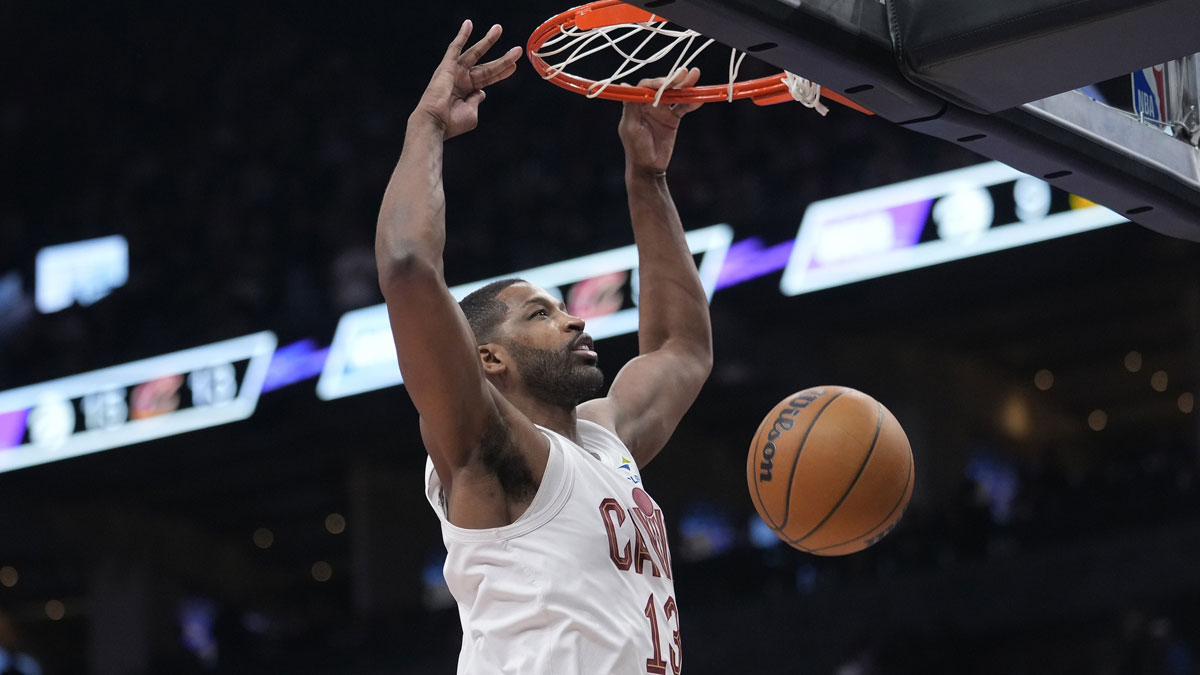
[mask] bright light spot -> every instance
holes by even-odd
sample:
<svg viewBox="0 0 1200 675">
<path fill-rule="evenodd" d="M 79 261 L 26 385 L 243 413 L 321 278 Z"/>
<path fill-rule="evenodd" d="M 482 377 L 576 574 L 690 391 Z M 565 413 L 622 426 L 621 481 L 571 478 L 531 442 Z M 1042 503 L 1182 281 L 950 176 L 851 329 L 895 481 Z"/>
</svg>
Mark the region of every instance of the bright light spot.
<svg viewBox="0 0 1200 675">
<path fill-rule="evenodd" d="M 19 580 L 19 575 L 16 569 L 11 566 L 0 567 L 0 585 L 11 588 L 17 584 Z"/>
<path fill-rule="evenodd" d="M 1177 400 L 1178 409 L 1185 414 L 1190 414 L 1194 409 L 1194 395 L 1190 392 L 1185 392 L 1180 394 Z"/>
<path fill-rule="evenodd" d="M 839 262 L 864 258 L 874 254 L 890 250 L 894 243 L 894 224 L 891 214 L 885 210 L 833 223 L 828 223 L 821 231 L 813 256 L 820 264 L 831 264 Z"/>
<path fill-rule="evenodd" d="M 30 413 L 28 419 L 29 432 L 32 443 L 46 450 L 56 450 L 65 444 L 74 431 L 76 424 L 75 408 L 67 397 L 52 392 L 46 392 L 41 395 L 37 404 Z"/>
<path fill-rule="evenodd" d="M 1124 365 L 1127 370 L 1132 373 L 1138 372 L 1142 367 L 1142 355 L 1137 351 L 1131 351 L 1124 357 Z"/>
<path fill-rule="evenodd" d="M 1168 374 L 1164 371 L 1161 370 L 1157 371 L 1151 376 L 1150 381 L 1151 386 L 1155 391 L 1162 392 L 1166 391 L 1168 384 Z"/>
<path fill-rule="evenodd" d="M 372 331 L 365 331 L 351 337 L 352 343 L 348 351 L 349 365 L 353 368 L 365 368 L 395 360 L 395 348 L 392 333 L 388 330 L 376 330 Z"/>
<path fill-rule="evenodd" d="M 339 513 L 331 513 L 326 516 L 324 523 L 326 530 L 331 534 L 337 535 L 345 531 L 346 523 L 346 518 Z"/>
<path fill-rule="evenodd" d="M 55 599 L 47 602 L 44 607 L 45 614 L 50 619 L 54 621 L 61 620 L 65 615 L 65 605 L 60 601 Z"/>
<path fill-rule="evenodd" d="M 312 564 L 311 571 L 312 577 L 319 582 L 326 582 L 332 577 L 332 567 L 328 562 L 322 561 L 318 561 Z"/>
<path fill-rule="evenodd" d="M 932 217 L 936 224 L 939 237 L 944 240 L 971 241 L 983 235 L 993 223 L 994 215 L 994 203 L 987 189 L 962 185 L 937 201 L 932 210 Z"/>
<path fill-rule="evenodd" d="M 129 254 L 127 241 L 120 234 L 106 237 L 51 246 L 39 250 L 36 259 L 35 303 L 41 313 L 51 313 L 63 310 L 76 302 L 83 306 L 88 306 L 107 296 L 112 290 L 125 284 L 129 276 Z"/>
<path fill-rule="evenodd" d="M 1052 372 L 1047 369 L 1041 369 L 1034 375 L 1034 383 L 1037 388 L 1042 391 L 1047 391 L 1054 385 L 1054 376 Z"/>
<path fill-rule="evenodd" d="M 1088 416 L 1088 426 L 1094 431 L 1100 431 L 1106 428 L 1108 421 L 1108 415 L 1102 410 L 1095 410 Z"/>
<path fill-rule="evenodd" d="M 1016 216 L 1023 222 L 1036 221 L 1045 218 L 1049 213 L 1052 203 L 1052 190 L 1047 182 L 1028 176 L 1023 176 L 1016 181 L 1013 188 L 1013 194 L 1016 207 Z"/>
<path fill-rule="evenodd" d="M 272 530 L 265 528 L 257 528 L 253 534 L 253 540 L 255 545 L 262 549 L 266 549 L 272 546 L 274 542 L 274 536 Z"/>
<path fill-rule="evenodd" d="M 1028 401 L 1021 395 L 1014 393 L 1008 396 L 1001 409 L 1001 422 L 1005 431 L 1014 438 L 1021 440 L 1027 439 L 1033 428 L 1032 415 Z"/>
</svg>

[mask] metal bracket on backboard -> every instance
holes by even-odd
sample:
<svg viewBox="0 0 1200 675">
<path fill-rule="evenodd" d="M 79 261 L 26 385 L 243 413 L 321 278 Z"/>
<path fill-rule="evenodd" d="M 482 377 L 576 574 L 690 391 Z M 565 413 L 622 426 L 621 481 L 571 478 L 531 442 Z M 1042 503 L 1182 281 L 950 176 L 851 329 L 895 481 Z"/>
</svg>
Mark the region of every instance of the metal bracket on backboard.
<svg viewBox="0 0 1200 675">
<path fill-rule="evenodd" d="M 955 106 L 906 80 L 898 67 L 887 36 L 886 7 L 877 0 L 816 0 L 797 3 L 773 0 L 629 0 L 635 4 L 770 63 L 836 90 L 888 120 L 921 133 L 944 139 L 1104 205 L 1146 227 L 1169 236 L 1200 241 L 1200 189 L 1189 178 L 1196 159 L 1173 147 L 1169 159 L 1149 159 L 1120 146 L 1121 139 L 1081 124 L 1073 111 L 1061 110 L 1058 96 L 986 116 Z M 1164 139 L 1188 149 L 1180 139 Z"/>
</svg>

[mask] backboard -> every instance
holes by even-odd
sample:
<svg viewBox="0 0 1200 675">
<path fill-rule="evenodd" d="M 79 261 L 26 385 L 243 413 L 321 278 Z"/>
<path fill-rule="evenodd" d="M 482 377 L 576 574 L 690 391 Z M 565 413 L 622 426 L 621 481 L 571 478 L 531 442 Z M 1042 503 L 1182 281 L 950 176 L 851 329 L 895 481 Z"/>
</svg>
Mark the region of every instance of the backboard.
<svg viewBox="0 0 1200 675">
<path fill-rule="evenodd" d="M 1127 112 L 1099 102 L 1076 88 L 1200 53 L 1200 4 L 1189 0 L 1075 0 L 1014 0 L 1008 3 L 963 3 L 953 0 L 630 0 L 634 4 L 842 94 L 895 124 L 949 141 L 1103 205 L 1148 228 L 1170 236 L 1200 241 L 1200 149 Z"/>
</svg>

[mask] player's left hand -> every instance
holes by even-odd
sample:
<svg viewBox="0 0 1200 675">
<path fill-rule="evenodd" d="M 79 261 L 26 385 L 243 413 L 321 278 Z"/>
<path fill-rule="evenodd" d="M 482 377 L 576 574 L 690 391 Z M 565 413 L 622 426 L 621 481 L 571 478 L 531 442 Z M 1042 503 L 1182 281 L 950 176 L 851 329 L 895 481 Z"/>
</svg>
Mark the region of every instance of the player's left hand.
<svg viewBox="0 0 1200 675">
<path fill-rule="evenodd" d="M 665 171 L 670 161 L 680 120 L 686 114 L 700 107 L 700 103 L 677 104 L 671 105 L 662 104 L 655 106 L 649 103 L 627 103 L 624 107 L 618 130 L 625 149 L 628 166 L 632 168 L 661 172 Z M 698 68 L 685 69 L 681 67 L 671 78 L 670 89 L 694 85 L 699 80 L 700 72 Z M 641 79 L 638 85 L 658 90 L 666 78 Z"/>
<path fill-rule="evenodd" d="M 474 129 L 478 123 L 479 107 L 485 96 L 484 88 L 512 75 L 522 51 L 519 46 L 513 47 L 502 56 L 489 62 L 479 63 L 480 58 L 499 40 L 502 29 L 497 23 L 475 45 L 465 48 L 473 27 L 471 20 L 465 20 L 449 46 L 441 62 L 435 71 L 414 113 L 437 124 L 442 131 L 445 140 Z"/>
</svg>

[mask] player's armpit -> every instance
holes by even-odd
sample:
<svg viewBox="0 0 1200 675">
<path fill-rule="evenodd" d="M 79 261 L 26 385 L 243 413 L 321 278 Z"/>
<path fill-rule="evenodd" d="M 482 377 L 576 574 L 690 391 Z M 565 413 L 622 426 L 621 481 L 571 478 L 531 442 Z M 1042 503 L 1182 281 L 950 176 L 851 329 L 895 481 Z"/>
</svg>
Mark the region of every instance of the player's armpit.
<svg viewBox="0 0 1200 675">
<path fill-rule="evenodd" d="M 499 415 L 477 441 L 477 447 L 470 453 L 473 459 L 462 466 L 452 467 L 445 462 L 446 453 L 442 451 L 425 418 L 421 419 L 422 438 L 442 485 L 445 514 L 448 520 L 456 526 L 468 529 L 477 529 L 501 527 L 515 522 L 531 503 L 543 479 L 549 451 L 549 440 L 501 397 L 497 397 Z M 453 481 L 453 491 L 446 486 Z"/>
<path fill-rule="evenodd" d="M 694 402 L 711 370 L 711 358 L 665 348 L 634 358 L 622 368 L 611 385 L 608 396 L 581 404 L 577 413 L 580 418 L 592 421 L 613 431 L 631 451 L 639 467 L 643 467 L 652 460 L 667 442 L 681 419 Z"/>
</svg>

